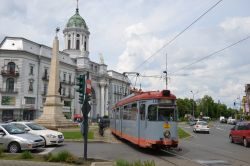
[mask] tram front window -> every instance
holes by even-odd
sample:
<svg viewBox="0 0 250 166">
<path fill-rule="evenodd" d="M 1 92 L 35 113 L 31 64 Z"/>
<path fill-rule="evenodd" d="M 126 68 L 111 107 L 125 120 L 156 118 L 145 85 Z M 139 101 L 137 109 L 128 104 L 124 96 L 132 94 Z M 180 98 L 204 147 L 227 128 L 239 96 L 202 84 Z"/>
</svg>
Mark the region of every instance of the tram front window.
<svg viewBox="0 0 250 166">
<path fill-rule="evenodd" d="M 150 105 L 148 108 L 148 120 L 151 121 L 174 121 L 176 120 L 174 111 L 176 110 L 174 108 L 166 107 L 159 107 L 157 105 Z M 158 108 L 157 110 L 157 106 Z"/>
</svg>

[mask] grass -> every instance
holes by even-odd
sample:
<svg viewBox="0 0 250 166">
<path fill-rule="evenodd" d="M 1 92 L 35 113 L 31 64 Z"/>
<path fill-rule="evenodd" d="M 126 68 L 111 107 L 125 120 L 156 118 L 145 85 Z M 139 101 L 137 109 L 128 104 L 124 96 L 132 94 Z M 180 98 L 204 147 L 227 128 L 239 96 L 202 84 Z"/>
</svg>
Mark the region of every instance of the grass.
<svg viewBox="0 0 250 166">
<path fill-rule="evenodd" d="M 181 128 L 178 128 L 178 137 L 181 139 L 185 138 L 190 136 L 190 134 L 186 132 Z"/>
<path fill-rule="evenodd" d="M 140 160 L 136 161 L 131 161 L 131 162 L 124 160 L 117 160 L 116 162 L 116 166 L 155 166 L 155 162 L 153 160 L 141 161 Z"/>
<path fill-rule="evenodd" d="M 61 132 L 63 133 L 65 139 L 83 139 L 83 137 L 80 131 L 65 131 Z M 88 139 L 94 139 L 94 135 L 93 131 L 89 131 L 88 134 Z"/>
</svg>

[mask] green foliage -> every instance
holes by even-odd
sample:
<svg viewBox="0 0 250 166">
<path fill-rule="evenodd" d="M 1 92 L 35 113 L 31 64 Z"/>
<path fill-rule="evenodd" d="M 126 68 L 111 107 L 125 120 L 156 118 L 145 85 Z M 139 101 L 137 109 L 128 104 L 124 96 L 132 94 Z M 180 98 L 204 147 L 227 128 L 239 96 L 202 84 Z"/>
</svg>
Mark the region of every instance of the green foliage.
<svg viewBox="0 0 250 166">
<path fill-rule="evenodd" d="M 151 161 L 142 161 L 138 160 L 138 161 L 129 162 L 125 160 L 117 160 L 116 162 L 116 166 L 155 166 L 155 162 L 153 160 Z"/>
<path fill-rule="evenodd" d="M 194 103 L 194 109 L 195 117 L 198 118 L 199 118 L 201 114 L 204 116 L 208 116 L 212 119 L 217 119 L 221 116 L 228 117 L 234 117 L 237 111 L 236 109 L 229 108 L 228 109 L 226 105 L 219 102 L 215 102 L 211 96 L 205 95 L 204 97 L 200 99 L 196 99 Z M 192 115 L 193 105 L 193 101 L 194 100 L 185 98 L 186 99 L 179 99 L 181 98 L 177 99 L 177 104 L 179 115 L 179 119 L 183 121 L 185 116 L 185 115 L 190 114 Z"/>
<path fill-rule="evenodd" d="M 64 162 L 71 163 L 75 163 L 77 159 L 76 158 L 74 155 L 69 152 L 65 150 L 60 152 L 59 152 L 56 154 L 48 153 L 50 154 L 44 155 L 44 157 L 45 161 L 52 162 Z"/>
<path fill-rule="evenodd" d="M 178 137 L 181 139 L 185 138 L 190 136 L 191 135 L 183 130 L 184 129 L 178 128 Z"/>
<path fill-rule="evenodd" d="M 29 151 L 23 151 L 20 156 L 21 159 L 30 159 L 34 158 L 33 154 Z"/>
<path fill-rule="evenodd" d="M 81 130 L 77 131 L 64 131 L 63 134 L 65 139 L 83 139 L 83 137 L 80 131 Z M 88 131 L 88 139 L 94 139 L 94 135 L 93 131 Z"/>
<path fill-rule="evenodd" d="M 4 155 L 4 149 L 2 145 L 0 145 L 0 157 L 3 157 Z"/>
</svg>

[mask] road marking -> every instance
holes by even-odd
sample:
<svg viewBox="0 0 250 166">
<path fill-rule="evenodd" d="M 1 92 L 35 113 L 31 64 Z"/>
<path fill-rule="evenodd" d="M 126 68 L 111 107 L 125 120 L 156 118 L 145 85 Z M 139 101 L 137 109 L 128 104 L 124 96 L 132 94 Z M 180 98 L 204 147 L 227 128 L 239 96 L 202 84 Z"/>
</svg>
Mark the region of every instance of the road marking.
<svg viewBox="0 0 250 166">
<path fill-rule="evenodd" d="M 230 165 L 228 161 L 222 160 L 194 160 L 197 162 L 201 164 L 210 164 L 208 165 L 221 164 Z"/>
<path fill-rule="evenodd" d="M 187 127 L 183 127 L 186 128 L 192 128 L 189 126 L 185 126 Z"/>
<path fill-rule="evenodd" d="M 41 155 L 47 154 L 54 150 L 56 148 L 44 148 L 46 149 L 38 154 L 43 154 Z"/>
<path fill-rule="evenodd" d="M 215 128 L 219 130 L 225 130 L 218 127 Z"/>
</svg>

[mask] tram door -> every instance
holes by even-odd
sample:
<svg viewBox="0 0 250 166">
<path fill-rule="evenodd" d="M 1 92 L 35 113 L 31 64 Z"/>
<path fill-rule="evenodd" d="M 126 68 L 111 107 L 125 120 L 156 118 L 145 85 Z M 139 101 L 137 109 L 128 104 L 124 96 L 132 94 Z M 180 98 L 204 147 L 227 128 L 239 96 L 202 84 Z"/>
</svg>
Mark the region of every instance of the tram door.
<svg viewBox="0 0 250 166">
<path fill-rule="evenodd" d="M 140 144 L 140 138 L 145 138 L 145 134 L 146 122 L 146 108 L 145 110 L 146 106 L 145 103 L 141 102 L 139 105 L 139 110 L 138 125 L 138 144 Z"/>
</svg>

